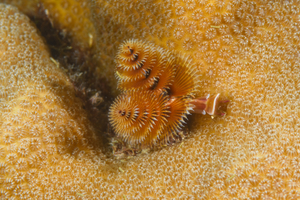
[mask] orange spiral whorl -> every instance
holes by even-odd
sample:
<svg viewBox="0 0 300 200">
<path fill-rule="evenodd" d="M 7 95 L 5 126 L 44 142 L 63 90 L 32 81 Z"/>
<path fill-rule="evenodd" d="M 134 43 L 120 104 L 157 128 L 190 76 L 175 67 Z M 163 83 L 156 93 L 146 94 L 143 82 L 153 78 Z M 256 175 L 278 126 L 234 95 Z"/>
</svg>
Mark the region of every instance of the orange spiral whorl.
<svg viewBox="0 0 300 200">
<path fill-rule="evenodd" d="M 154 143 L 163 131 L 166 123 L 166 118 L 169 117 L 169 110 L 167 104 L 167 100 L 166 96 L 161 95 L 157 96 L 149 92 L 145 92 L 137 93 L 130 91 L 130 92 L 119 95 L 110 108 L 109 115 L 109 120 L 116 134 L 122 138 L 128 143 L 133 145 L 141 143 L 146 144 L 150 144 Z M 147 139 L 145 142 L 145 137 Z"/>
<path fill-rule="evenodd" d="M 125 71 L 132 71 L 137 69 L 141 67 L 149 57 L 149 47 L 144 42 L 137 40 L 130 39 L 132 40 L 125 41 L 119 48 L 118 54 L 116 58 L 116 62 L 120 64 L 120 68 Z"/>
<path fill-rule="evenodd" d="M 118 89 L 125 91 L 134 90 L 147 91 L 145 90 L 154 91 L 160 93 L 169 87 L 173 81 L 175 74 L 174 61 L 174 57 L 170 53 L 166 53 L 166 51 L 151 44 L 141 41 L 132 39 L 124 42 L 120 47 L 116 60 L 117 65 L 116 70 L 116 75 L 118 82 Z"/>
<path fill-rule="evenodd" d="M 152 69 L 155 67 L 155 70 L 158 72 L 160 67 L 156 67 L 160 58 L 159 55 L 157 55 L 152 46 L 142 41 L 132 39 L 124 42 L 120 47 L 117 56 L 116 61 L 117 65 L 116 70 L 116 76 L 118 80 L 118 88 L 125 91 L 138 89 L 142 90 L 154 83 L 153 76 L 154 74 Z M 150 78 L 150 71 L 152 75 Z"/>
<path fill-rule="evenodd" d="M 167 123 L 166 126 L 164 133 L 160 135 L 160 140 L 162 144 L 169 142 L 169 138 L 175 135 L 176 136 L 178 132 L 182 131 L 181 130 L 184 126 L 185 123 L 186 125 L 187 116 L 193 108 L 193 105 L 189 103 L 191 99 L 184 97 L 181 97 L 177 98 L 173 98 L 169 99 L 168 103 L 169 115 L 166 119 L 167 119 Z"/>
<path fill-rule="evenodd" d="M 170 87 L 170 96 L 174 97 L 178 97 L 187 96 L 194 97 L 198 89 L 199 81 L 199 76 L 198 72 L 193 65 L 189 59 L 182 56 L 178 56 L 174 62 L 175 64 L 176 72 L 173 83 Z"/>
<path fill-rule="evenodd" d="M 153 146 L 157 144 L 164 144 L 168 142 L 170 137 L 178 134 L 183 126 L 192 107 L 191 101 L 196 93 L 198 81 L 197 80 L 198 76 L 196 68 L 191 64 L 189 60 L 176 54 L 142 41 L 132 39 L 124 42 L 120 47 L 116 60 L 117 65 L 116 70 L 116 76 L 118 80 L 118 87 L 123 93 L 115 101 L 110 108 L 109 117 L 110 122 L 116 134 L 128 143 L 132 145 Z"/>
</svg>

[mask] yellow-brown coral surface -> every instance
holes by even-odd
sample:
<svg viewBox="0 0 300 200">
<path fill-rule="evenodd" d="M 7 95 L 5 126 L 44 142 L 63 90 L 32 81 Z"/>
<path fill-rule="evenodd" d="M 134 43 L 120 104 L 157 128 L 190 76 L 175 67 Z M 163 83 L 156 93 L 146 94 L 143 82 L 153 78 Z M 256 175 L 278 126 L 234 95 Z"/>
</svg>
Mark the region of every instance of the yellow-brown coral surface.
<svg viewBox="0 0 300 200">
<path fill-rule="evenodd" d="M 31 17 L 45 17 L 49 19 L 53 27 L 59 30 L 60 34 L 64 37 L 68 37 L 73 46 L 82 50 L 89 50 L 93 46 L 93 42 L 95 35 L 95 30 L 94 26 L 90 20 L 92 12 L 91 14 L 89 7 L 90 2 L 87 1 L 71 0 L 13 0 L 0 0 L 0 2 L 4 3 L 8 3 L 13 5 L 17 7 L 23 12 Z"/>
<path fill-rule="evenodd" d="M 97 56 L 102 64 L 99 71 L 113 78 L 114 57 L 120 43 L 129 38 L 137 38 L 151 41 L 167 49 L 185 52 L 196 64 L 202 74 L 199 95 L 222 91 L 231 100 L 225 117 L 218 118 L 213 120 L 205 116 L 196 116 L 190 136 L 183 143 L 147 154 L 143 154 L 126 161 L 120 161 L 106 158 L 96 146 L 91 144 L 98 140 L 92 136 L 93 131 L 74 97 L 70 84 L 65 77 L 50 61 L 46 50 L 39 53 L 34 50 L 38 45 L 45 49 L 36 33 L 33 40 L 23 43 L 29 36 L 24 36 L 35 29 L 28 25 L 28 20 L 11 8 L 1 6 L 1 22 L 10 28 L 1 28 L 1 48 L 1 77 L 5 78 L 1 83 L 1 120 L 0 124 L 1 166 L 1 197 L 59 199 L 59 198 L 110 199 L 299 199 L 300 181 L 300 54 L 300 32 L 299 1 L 238 1 L 179 0 L 167 1 L 112 1 L 92 0 L 91 10 L 96 31 Z M 22 57 L 25 51 L 20 47 L 29 48 L 29 61 Z M 22 23 L 18 22 L 11 15 L 21 16 Z M 19 63 L 7 66 L 4 62 Z M 15 30 L 22 30 L 15 34 Z"/>
<path fill-rule="evenodd" d="M 95 36 L 95 30 L 93 25 L 91 21 L 90 22 L 91 14 L 87 1 L 71 0 L 65 0 L 61 1 L 53 0 L 40 0 L 40 2 L 47 15 L 52 22 L 54 27 L 62 31 L 66 35 L 71 38 L 74 46 L 79 47 L 84 50 L 89 49 L 93 44 L 93 39 Z"/>
<path fill-rule="evenodd" d="M 21 0 L 1 0 L 0 2 L 3 3 L 11 4 L 17 7 L 21 11 L 28 14 L 32 14 L 37 13 L 40 0 L 33 0 L 27 1 Z"/>
<path fill-rule="evenodd" d="M 58 68 L 56 63 L 51 59 L 47 48 L 38 34 L 36 29 L 30 24 L 29 18 L 19 12 L 16 8 L 0 4 L 1 25 L 0 74 L 0 137 L 0 199 L 18 198 L 23 199 L 47 199 L 64 198 L 81 193 L 78 189 L 72 190 L 74 185 L 67 189 L 66 183 L 76 177 L 76 164 L 80 169 L 81 162 L 88 162 L 84 156 L 88 148 L 88 155 L 97 154 L 98 162 L 97 167 L 101 166 L 101 153 L 97 152 L 93 143 L 102 143 L 95 137 L 93 129 L 87 119 L 85 112 L 81 107 L 81 103 L 75 96 L 73 86 L 64 73 Z M 72 178 L 68 172 L 75 174 Z M 87 168 L 85 173 L 92 172 Z M 88 180 L 93 176 L 87 176 Z M 82 169 L 78 170 L 82 173 Z"/>
</svg>

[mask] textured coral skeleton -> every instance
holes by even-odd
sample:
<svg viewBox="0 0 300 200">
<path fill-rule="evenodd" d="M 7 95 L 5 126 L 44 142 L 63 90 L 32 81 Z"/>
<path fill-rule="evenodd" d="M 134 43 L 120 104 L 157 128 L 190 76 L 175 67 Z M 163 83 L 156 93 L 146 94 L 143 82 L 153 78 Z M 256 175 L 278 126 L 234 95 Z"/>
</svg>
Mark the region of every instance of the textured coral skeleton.
<svg viewBox="0 0 300 200">
<path fill-rule="evenodd" d="M 0 50 L 0 74 L 0 199 L 7 199 L 156 199 L 299 199 L 300 165 L 299 157 L 300 143 L 300 89 L 299 85 L 300 69 L 299 51 L 300 53 L 299 1 L 243 0 L 214 1 L 206 0 L 125 1 L 105 0 L 57 1 L 53 9 L 48 9 L 53 25 L 67 35 L 82 38 L 88 48 L 92 42 L 93 57 L 98 67 L 96 74 L 104 74 L 111 82 L 112 88 L 117 88 L 117 82 L 114 77 L 115 57 L 122 42 L 131 38 L 147 41 L 170 51 L 181 52 L 190 56 L 201 74 L 198 97 L 221 92 L 230 99 L 226 116 L 213 119 L 203 116 L 195 118 L 188 138 L 181 143 L 153 152 L 145 152 L 128 160 L 120 160 L 112 159 L 107 152 L 102 150 L 100 139 L 95 138 L 94 125 L 86 118 L 87 114 L 66 75 L 54 65 L 38 32 L 24 15 L 10 6 L 1 5 Z M 47 1 L 0 0 L 17 6 L 28 15 L 36 15 L 35 8 L 39 2 Z M 77 16 L 69 27 L 64 14 L 79 8 L 81 4 L 90 23 L 85 23 Z M 89 37 L 90 28 L 85 25 L 94 27 L 95 34 Z M 82 31 L 74 31 L 73 27 L 84 27 Z M 133 156 L 136 150 L 128 150 Z M 108 101 L 104 96 L 104 102 Z"/>
</svg>

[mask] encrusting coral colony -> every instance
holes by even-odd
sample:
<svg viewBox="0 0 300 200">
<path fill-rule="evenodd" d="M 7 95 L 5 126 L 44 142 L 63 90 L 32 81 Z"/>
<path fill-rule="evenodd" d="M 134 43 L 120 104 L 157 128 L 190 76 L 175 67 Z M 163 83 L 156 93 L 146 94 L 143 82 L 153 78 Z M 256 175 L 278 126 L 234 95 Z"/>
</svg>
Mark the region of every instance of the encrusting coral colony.
<svg viewBox="0 0 300 200">
<path fill-rule="evenodd" d="M 161 0 L 71 0 L 61 1 L 39 0 L 32 1 L 16 0 L 1 0 L 0 6 L 0 199 L 181 199 L 241 199 L 245 200 L 282 199 L 300 199 L 300 194 L 300 29 L 300 2 L 296 0 Z M 72 40 L 70 50 L 78 53 L 88 51 L 90 58 L 97 67 L 93 76 L 106 76 L 113 95 L 118 93 L 117 86 L 122 90 L 128 83 L 122 68 L 117 73 L 119 84 L 115 78 L 116 57 L 123 42 L 133 38 L 161 49 L 179 58 L 183 54 L 189 57 L 189 61 L 198 71 L 195 96 L 199 97 L 220 92 L 230 100 L 225 116 L 211 117 L 199 115 L 193 117 L 188 137 L 181 142 L 158 150 L 143 153 L 124 159 L 116 159 L 107 148 L 103 148 L 104 140 L 87 112 L 84 101 L 77 96 L 75 85 L 62 66 L 52 58 L 49 49 L 40 33 L 26 15 L 33 19 L 42 11 L 46 14 L 54 28 Z M 168 84 L 169 79 L 164 77 L 168 88 L 162 96 L 150 104 L 158 108 L 170 99 L 172 89 L 178 82 L 174 80 Z M 140 91 L 146 95 L 134 95 L 130 89 L 116 98 L 128 100 L 125 96 L 129 94 L 139 102 L 146 96 L 149 100 L 155 92 Z M 161 83 L 156 81 L 149 89 L 155 89 Z M 149 103 L 138 103 L 141 109 Z M 177 73 L 170 68 L 172 78 Z M 136 74 L 135 80 L 139 80 L 140 75 Z M 144 70 L 145 76 L 152 76 Z"/>
</svg>

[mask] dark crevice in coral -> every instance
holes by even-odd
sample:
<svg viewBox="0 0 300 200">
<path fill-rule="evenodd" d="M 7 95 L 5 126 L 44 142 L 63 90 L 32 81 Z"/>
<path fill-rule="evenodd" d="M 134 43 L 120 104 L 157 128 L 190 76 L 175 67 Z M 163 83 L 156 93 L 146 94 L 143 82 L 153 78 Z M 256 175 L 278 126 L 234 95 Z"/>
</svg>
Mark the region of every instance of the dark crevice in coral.
<svg viewBox="0 0 300 200">
<path fill-rule="evenodd" d="M 51 53 L 51 55 L 55 60 L 59 62 L 59 66 L 64 70 L 73 84 L 76 92 L 76 96 L 82 100 L 83 109 L 87 110 L 88 117 L 95 129 L 103 144 L 101 144 L 106 150 L 109 149 L 109 134 L 102 134 L 108 132 L 108 116 L 107 118 L 108 109 L 113 99 L 108 81 L 105 77 L 100 77 L 95 73 L 97 65 L 93 59 L 93 55 L 91 49 L 83 49 L 74 43 L 64 30 L 59 30 L 55 29 L 53 23 L 46 13 L 41 3 L 35 16 L 29 16 L 32 21 L 33 21 L 43 37 Z"/>
</svg>

